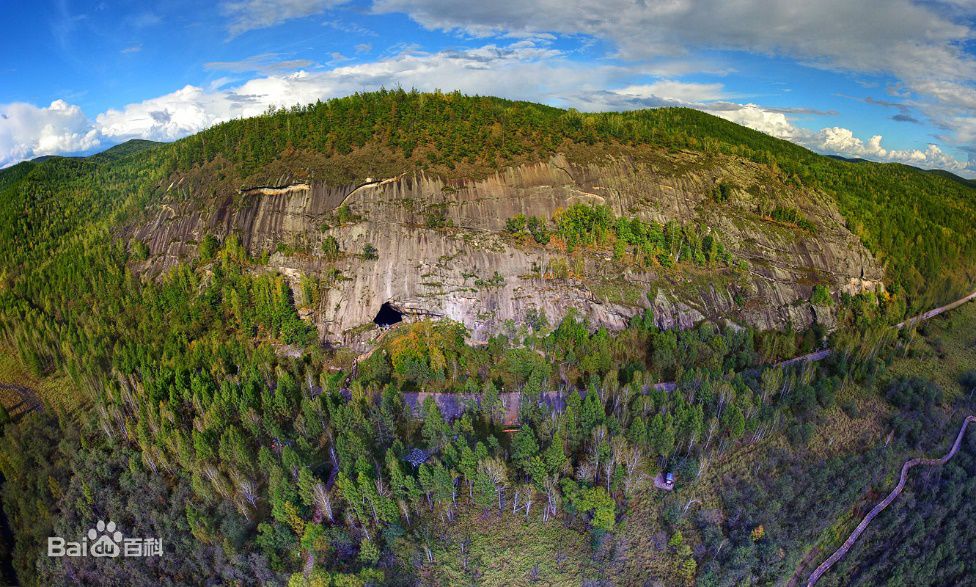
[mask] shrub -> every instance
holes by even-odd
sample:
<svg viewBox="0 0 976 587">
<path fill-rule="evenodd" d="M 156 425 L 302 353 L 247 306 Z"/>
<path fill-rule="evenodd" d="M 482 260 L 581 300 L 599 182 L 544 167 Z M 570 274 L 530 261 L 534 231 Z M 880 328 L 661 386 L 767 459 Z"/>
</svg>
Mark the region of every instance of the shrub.
<svg viewBox="0 0 976 587">
<path fill-rule="evenodd" d="M 212 260 L 219 248 L 220 243 L 215 236 L 208 234 L 204 238 L 199 245 L 198 251 L 200 260 L 204 262 Z"/>
<path fill-rule="evenodd" d="M 131 250 L 132 258 L 138 261 L 143 261 L 148 259 L 150 253 L 149 248 L 145 243 L 137 239 L 134 239 L 131 244 Z"/>
<path fill-rule="evenodd" d="M 532 216 L 528 218 L 527 225 L 528 232 L 529 232 L 537 243 L 545 245 L 550 241 L 550 233 L 545 221 L 538 217 Z"/>
<path fill-rule="evenodd" d="M 971 394 L 976 391 L 976 369 L 971 369 L 964 372 L 959 378 L 959 382 L 966 394 Z"/>
<path fill-rule="evenodd" d="M 505 231 L 515 236 L 522 237 L 531 236 L 535 242 L 543 245 L 548 244 L 551 238 L 549 229 L 545 220 L 536 216 L 526 216 L 523 214 L 518 214 L 506 220 Z"/>
<path fill-rule="evenodd" d="M 566 243 L 567 251 L 571 252 L 578 246 L 601 247 L 612 247 L 615 259 L 620 260 L 630 253 L 637 262 L 644 265 L 657 263 L 668 268 L 678 262 L 691 262 L 699 266 L 719 264 L 733 266 L 733 258 L 720 242 L 717 236 L 707 228 L 694 225 L 683 226 L 673 220 L 662 226 L 655 222 L 646 222 L 638 218 L 617 217 L 608 206 L 576 203 L 564 210 L 557 210 L 553 216 L 555 230 L 542 218 L 518 214 L 508 219 L 505 226 L 506 232 L 522 238 L 530 235 L 537 243 L 547 244 L 554 233 Z"/>
<path fill-rule="evenodd" d="M 728 184 L 721 182 L 714 188 L 712 192 L 712 196 L 713 200 L 719 203 L 723 203 L 729 200 L 731 193 L 731 188 Z"/>
<path fill-rule="evenodd" d="M 358 222 L 361 218 L 350 210 L 347 204 L 341 204 L 336 210 L 334 214 L 337 227 L 345 224 Z"/>
<path fill-rule="evenodd" d="M 811 232 L 815 231 L 815 226 L 798 211 L 792 208 L 777 207 L 770 213 L 770 217 L 779 222 L 790 224 Z"/>
<path fill-rule="evenodd" d="M 927 379 L 919 377 L 900 378 L 891 383 L 886 390 L 886 397 L 889 402 L 900 409 L 917 410 L 930 408 L 942 404 L 943 392 L 937 384 Z"/>
<path fill-rule="evenodd" d="M 425 209 L 425 226 L 430 229 L 435 229 L 449 227 L 453 225 L 452 221 L 447 218 L 447 208 L 445 203 L 431 205 Z"/>
<path fill-rule="evenodd" d="M 820 306 L 828 306 L 834 303 L 827 286 L 822 284 L 818 284 L 814 286 L 810 300 L 812 304 Z"/>
<path fill-rule="evenodd" d="M 932 441 L 932 435 L 938 435 L 944 422 L 939 407 L 943 401 L 943 391 L 935 382 L 919 377 L 899 378 L 889 384 L 885 392 L 887 400 L 900 410 L 892 416 L 892 424 L 896 437 L 911 447 L 918 447 Z"/>
<path fill-rule="evenodd" d="M 506 220 L 505 230 L 514 235 L 521 235 L 525 231 L 527 224 L 527 217 L 523 214 L 518 214 Z"/>
<path fill-rule="evenodd" d="M 500 287 L 505 284 L 505 278 L 496 270 L 491 278 L 485 279 L 479 278 L 475 280 L 475 286 L 481 288 L 495 288 Z"/>
<path fill-rule="evenodd" d="M 329 235 L 323 240 L 322 247 L 322 251 L 325 258 L 330 261 L 333 261 L 339 258 L 340 254 L 340 248 L 337 239 L 333 236 Z"/>
</svg>

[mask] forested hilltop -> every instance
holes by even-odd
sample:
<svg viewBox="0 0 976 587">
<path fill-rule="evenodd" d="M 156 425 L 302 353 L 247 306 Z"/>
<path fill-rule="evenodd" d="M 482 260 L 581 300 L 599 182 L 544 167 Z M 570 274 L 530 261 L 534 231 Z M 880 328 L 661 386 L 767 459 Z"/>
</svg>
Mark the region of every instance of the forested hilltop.
<svg viewBox="0 0 976 587">
<path fill-rule="evenodd" d="M 5 580 L 31 585 L 75 583 L 183 584 L 201 581 L 300 585 L 606 583 L 630 584 L 651 577 L 668 584 L 724 585 L 786 581 L 845 534 L 862 499 L 886 482 L 886 474 L 907 452 L 935 449 L 959 410 L 972 409 L 973 313 L 967 307 L 920 334 L 890 327 L 910 313 L 970 292 L 976 282 L 976 190 L 950 178 L 902 166 L 838 161 L 690 109 L 589 114 L 491 98 L 395 91 L 359 95 L 225 123 L 173 144 L 130 143 L 89 158 L 51 158 L 0 170 L 0 383 L 18 384 L 40 395 L 39 410 L 23 392 L 3 387 L 2 504 L 13 541 L 3 543 Z M 483 258 L 498 249 L 555 260 L 524 279 L 554 296 L 584 280 L 604 297 L 593 304 L 645 306 L 612 329 L 574 310 L 551 322 L 543 312 L 523 312 L 474 346 L 463 323 L 421 315 L 373 337 L 369 354 L 324 342 L 308 315 L 354 275 L 343 273 L 396 253 L 345 237 L 369 232 L 370 219 L 337 196 L 309 243 L 280 240 L 265 251 L 234 231 L 173 242 L 151 242 L 154 227 L 183 222 L 179 207 L 210 198 L 222 223 L 255 191 L 281 207 L 280 192 L 306 185 L 347 186 L 341 196 L 398 176 L 451 193 L 503 173 L 530 179 L 540 161 L 551 178 L 565 161 L 573 179 L 566 205 L 547 215 L 506 213 L 481 242 L 445 204 L 398 200 L 404 219 L 423 238 L 453 238 Z M 831 330 L 813 319 L 809 327 L 767 330 L 705 319 L 681 329 L 662 328 L 649 288 L 593 276 L 593 266 L 729 293 L 733 305 L 750 309 L 744 276 L 766 269 L 735 254 L 748 249 L 722 214 L 790 243 L 814 241 L 822 227 L 853 232 L 884 269 L 884 289 L 843 293 L 819 273 L 804 277 L 805 304 L 833 317 Z M 711 171 L 694 212 L 715 226 L 647 217 L 645 209 L 614 209 L 578 186 L 592 186 L 592 168 L 630 160 L 680 180 L 704 167 Z M 146 559 L 51 559 L 43 555 L 47 536 L 81 537 L 98 519 L 114 520 L 128 536 L 159 536 L 166 556 Z M 838 572 L 864 582 L 882 575 L 880 547 L 869 545 Z M 498 273 L 466 275 L 464 295 L 489 297 L 512 285 Z M 969 558 L 952 558 L 934 585 L 976 573 Z M 446 414 L 422 391 L 463 394 L 461 414 Z M 825 347 L 835 351 L 823 362 L 775 366 L 775 362 Z M 274 259 L 296 258 L 316 279 L 276 272 Z M 955 480 L 972 466 L 970 443 L 949 473 Z M 907 563 L 898 570 L 911 584 L 926 584 L 924 572 Z M 670 471 L 679 479 L 672 491 L 655 488 L 654 479 Z M 522 398 L 514 422 L 503 401 L 515 392 Z M 909 530 L 892 522 L 885 536 L 903 537 Z M 937 545 L 940 537 L 926 531 L 914 541 Z M 958 488 L 945 479 L 949 501 L 959 501 Z M 820 203 L 840 213 L 813 215 Z M 928 505 L 926 510 L 945 517 L 945 507 Z M 770 182 L 762 191 L 741 180 Z"/>
</svg>

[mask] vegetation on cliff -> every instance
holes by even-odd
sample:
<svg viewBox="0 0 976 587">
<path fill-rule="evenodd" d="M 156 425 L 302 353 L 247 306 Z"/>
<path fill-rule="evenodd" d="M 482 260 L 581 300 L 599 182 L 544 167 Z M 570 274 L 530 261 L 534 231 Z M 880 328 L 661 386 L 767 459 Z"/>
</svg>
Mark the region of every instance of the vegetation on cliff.
<svg viewBox="0 0 976 587">
<path fill-rule="evenodd" d="M 731 265 L 733 258 L 710 230 L 692 225 L 682 225 L 675 220 L 663 225 L 653 222 L 645 222 L 637 218 L 618 217 L 605 205 L 574 204 L 565 210 L 558 210 L 551 222 L 535 216 L 516 215 L 506 221 L 506 232 L 518 237 L 530 237 L 538 244 L 547 245 L 555 236 L 570 254 L 578 246 L 605 247 L 612 249 L 615 260 L 627 255 L 640 265 L 669 267 L 682 262 L 692 263 L 699 266 Z"/>
</svg>

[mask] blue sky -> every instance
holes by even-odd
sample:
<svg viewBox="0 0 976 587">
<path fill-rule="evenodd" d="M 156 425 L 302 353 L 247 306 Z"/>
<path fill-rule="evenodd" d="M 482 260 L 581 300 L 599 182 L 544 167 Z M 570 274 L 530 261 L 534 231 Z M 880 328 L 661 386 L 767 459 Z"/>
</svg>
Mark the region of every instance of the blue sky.
<svg viewBox="0 0 976 587">
<path fill-rule="evenodd" d="M 41 155 L 93 152 L 131 138 L 173 140 L 230 118 L 259 114 L 270 105 L 284 106 L 384 87 L 453 90 L 531 100 L 588 111 L 678 105 L 698 108 L 826 153 L 942 168 L 973 177 L 976 167 L 969 158 L 976 146 L 976 0 L 819 0 L 813 3 L 790 0 L 505 0 L 462 2 L 450 0 L 344 0 L 108 1 L 37 0 L 6 5 L 0 38 L 0 167 Z"/>
</svg>

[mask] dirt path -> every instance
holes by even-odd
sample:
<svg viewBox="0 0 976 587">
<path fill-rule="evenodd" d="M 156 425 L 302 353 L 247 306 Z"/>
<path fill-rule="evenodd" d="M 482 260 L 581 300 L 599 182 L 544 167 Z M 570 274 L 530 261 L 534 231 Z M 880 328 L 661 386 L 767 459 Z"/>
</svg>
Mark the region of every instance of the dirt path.
<svg viewBox="0 0 976 587">
<path fill-rule="evenodd" d="M 910 318 L 896 325 L 896 328 L 901 329 L 907 326 L 913 325 L 932 318 L 947 311 L 952 310 L 972 300 L 976 299 L 976 290 L 968 295 L 951 303 L 928 311 L 916 316 Z"/>
<path fill-rule="evenodd" d="M 784 367 L 803 362 L 814 362 L 822 360 L 830 356 L 832 351 L 829 349 L 823 349 L 808 354 L 785 360 L 775 364 L 778 367 Z"/>
<path fill-rule="evenodd" d="M 874 518 L 878 515 L 900 495 L 906 485 L 909 471 L 916 466 L 930 466 L 943 465 L 951 459 L 958 451 L 965 434 L 968 425 L 976 420 L 976 415 L 969 415 L 963 422 L 952 448 L 946 455 L 938 459 L 914 458 L 905 462 L 902 468 L 899 481 L 895 488 L 865 516 L 841 547 L 820 565 L 811 575 L 807 583 L 807 587 L 811 587 L 839 560 L 850 550 Z"/>
<path fill-rule="evenodd" d="M 429 392 L 403 392 L 404 402 L 416 416 L 421 416 L 423 402 L 428 398 L 433 399 L 446 420 L 453 420 L 459 417 L 471 406 L 480 406 L 481 393 Z M 521 392 L 504 392 L 499 394 L 502 412 L 502 423 L 507 426 L 517 426 L 520 412 Z M 575 391 L 548 391 L 540 393 L 539 400 L 540 404 L 545 404 L 551 411 L 560 412 L 564 410 L 568 394 Z M 806 362 L 821 361 L 832 353 L 829 349 L 825 349 L 776 363 L 775 366 L 786 366 Z M 647 386 L 644 391 L 657 390 L 671 393 L 677 389 L 677 382 L 660 382 Z M 574 392 L 584 396 L 586 391 L 580 390 Z"/>
</svg>

